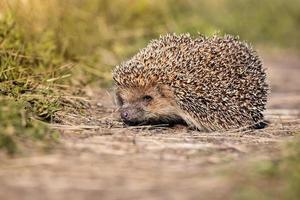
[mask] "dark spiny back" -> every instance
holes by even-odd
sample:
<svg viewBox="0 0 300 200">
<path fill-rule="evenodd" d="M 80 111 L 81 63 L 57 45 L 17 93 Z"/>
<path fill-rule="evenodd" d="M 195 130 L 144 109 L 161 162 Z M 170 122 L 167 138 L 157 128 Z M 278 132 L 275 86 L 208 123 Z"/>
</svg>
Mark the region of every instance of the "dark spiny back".
<svg viewBox="0 0 300 200">
<path fill-rule="evenodd" d="M 260 59 L 255 51 L 247 44 L 238 40 L 238 38 L 227 35 L 223 37 L 214 36 L 209 38 L 201 36 L 194 39 L 187 34 L 180 35 L 170 34 L 151 41 L 149 45 L 128 61 L 123 63 L 114 70 L 114 79 L 118 87 L 146 87 L 152 84 L 161 84 L 168 85 L 173 92 L 178 106 L 182 111 L 184 116 L 192 117 L 198 124 L 193 124 L 199 128 L 200 127 L 211 130 L 238 128 L 242 126 L 251 126 L 263 119 L 262 111 L 265 109 L 265 105 L 267 100 L 268 86 L 266 82 L 266 75 Z"/>
</svg>

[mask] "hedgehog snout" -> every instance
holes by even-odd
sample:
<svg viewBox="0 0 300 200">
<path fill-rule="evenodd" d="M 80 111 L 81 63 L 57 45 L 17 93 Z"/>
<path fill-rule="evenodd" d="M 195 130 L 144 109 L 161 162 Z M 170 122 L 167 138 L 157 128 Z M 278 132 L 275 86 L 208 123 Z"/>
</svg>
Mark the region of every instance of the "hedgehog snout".
<svg viewBox="0 0 300 200">
<path fill-rule="evenodd" d="M 139 123 L 143 117 L 143 110 L 140 108 L 132 106 L 127 107 L 121 108 L 120 112 L 120 116 L 123 121 L 127 124 L 132 125 Z"/>
<path fill-rule="evenodd" d="M 121 112 L 121 118 L 124 120 L 128 120 L 129 118 L 129 112 L 128 111 L 125 111 Z"/>
</svg>

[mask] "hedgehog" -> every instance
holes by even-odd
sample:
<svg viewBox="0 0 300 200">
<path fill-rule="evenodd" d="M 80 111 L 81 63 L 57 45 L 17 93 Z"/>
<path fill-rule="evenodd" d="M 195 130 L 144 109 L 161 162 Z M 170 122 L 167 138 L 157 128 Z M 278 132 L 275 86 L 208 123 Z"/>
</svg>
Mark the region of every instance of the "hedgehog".
<svg viewBox="0 0 300 200">
<path fill-rule="evenodd" d="M 263 115 L 269 89 L 266 79 L 266 69 L 262 66 L 262 62 L 257 53 L 250 45 L 235 36 L 227 35 L 222 36 L 216 35 L 208 37 L 199 34 L 193 37 L 188 34 L 177 35 L 173 33 L 161 36 L 157 39 L 151 40 L 149 44 L 130 59 L 115 67 L 113 71 L 113 78 L 115 87 L 115 97 L 120 113 L 121 119 L 128 125 L 167 124 L 185 124 L 199 130 L 216 131 L 255 127 L 261 128 L 265 125 Z"/>
</svg>

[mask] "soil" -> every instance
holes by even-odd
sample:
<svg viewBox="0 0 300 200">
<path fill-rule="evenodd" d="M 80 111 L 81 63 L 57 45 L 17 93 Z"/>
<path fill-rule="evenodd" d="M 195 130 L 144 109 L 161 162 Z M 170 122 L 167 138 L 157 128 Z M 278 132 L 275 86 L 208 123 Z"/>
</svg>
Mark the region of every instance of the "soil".
<svg viewBox="0 0 300 200">
<path fill-rule="evenodd" d="M 159 199 L 226 199 L 230 197 L 233 183 L 230 177 L 226 176 L 226 169 L 237 169 L 245 163 L 260 160 L 274 159 L 279 155 L 282 147 L 288 141 L 293 139 L 295 134 L 300 131 L 300 59 L 289 55 L 280 57 L 271 55 L 262 57 L 267 68 L 272 90 L 265 116 L 270 123 L 268 127 L 264 129 L 243 131 L 239 130 L 223 132 L 199 132 L 183 126 L 168 127 L 158 126 L 125 127 L 118 119 L 118 115 L 109 92 L 92 88 L 86 88 L 86 96 L 69 98 L 81 98 L 83 109 L 79 111 L 63 112 L 58 115 L 59 123 L 51 125 L 62 133 L 61 144 L 53 151 L 48 154 L 42 154 L 3 160 L 0 164 L 0 199 L 21 199 L 25 200 L 54 199 Z"/>
</svg>

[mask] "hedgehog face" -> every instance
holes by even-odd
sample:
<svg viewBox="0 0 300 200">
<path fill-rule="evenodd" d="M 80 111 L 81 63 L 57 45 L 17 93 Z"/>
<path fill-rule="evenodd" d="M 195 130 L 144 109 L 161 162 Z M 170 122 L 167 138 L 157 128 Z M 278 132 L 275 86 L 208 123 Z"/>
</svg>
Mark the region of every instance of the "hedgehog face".
<svg viewBox="0 0 300 200">
<path fill-rule="evenodd" d="M 155 87 L 148 88 L 143 90 L 135 88 L 118 88 L 116 94 L 116 100 L 118 105 L 120 109 L 120 115 L 122 119 L 126 124 L 131 125 L 163 124 L 167 124 L 171 125 L 179 123 L 184 123 L 182 119 L 179 117 L 178 112 L 175 106 L 174 102 L 172 102 L 168 96 L 170 92 L 166 92 L 160 87 L 155 86 Z"/>
</svg>

